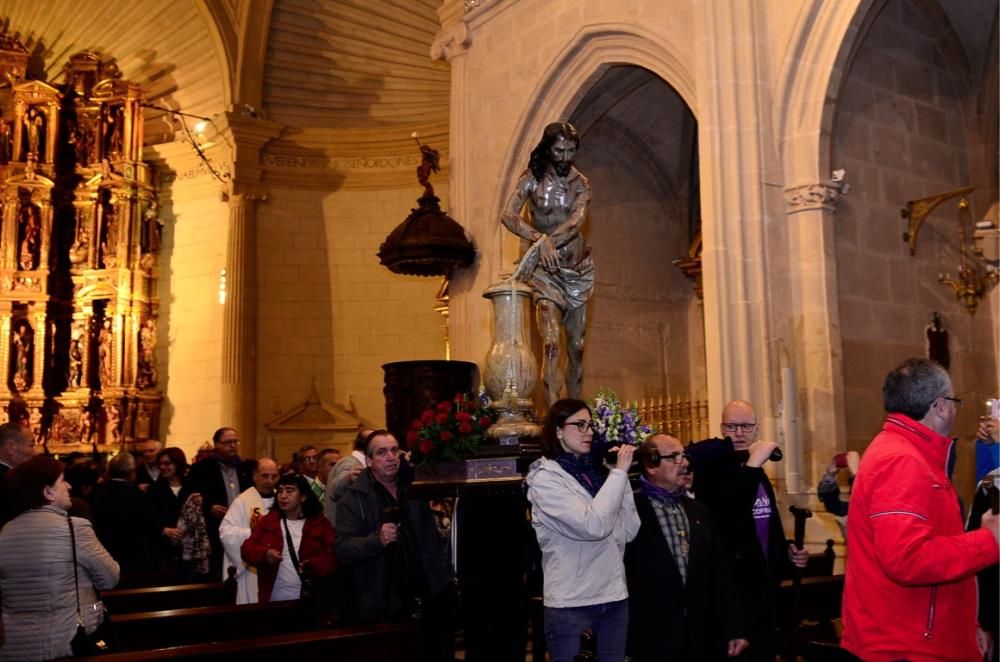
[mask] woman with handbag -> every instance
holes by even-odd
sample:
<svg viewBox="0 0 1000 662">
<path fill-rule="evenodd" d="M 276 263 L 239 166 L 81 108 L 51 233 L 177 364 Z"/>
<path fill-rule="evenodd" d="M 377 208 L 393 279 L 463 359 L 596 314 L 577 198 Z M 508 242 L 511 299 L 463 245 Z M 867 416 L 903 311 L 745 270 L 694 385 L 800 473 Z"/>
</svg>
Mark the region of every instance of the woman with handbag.
<svg viewBox="0 0 1000 662">
<path fill-rule="evenodd" d="M 336 564 L 333 552 L 334 530 L 324 515 L 320 503 L 303 476 L 289 473 L 278 480 L 276 486 L 275 505 L 253 530 L 250 536 L 241 546 L 241 555 L 244 561 L 258 570 L 259 603 L 306 598 L 317 608 L 316 599 L 327 597 L 313 594 L 322 583 L 324 588 L 330 583 L 323 580 L 333 574 Z"/>
<path fill-rule="evenodd" d="M 159 571 L 165 584 L 182 582 L 182 549 L 183 533 L 177 525 L 183 506 L 192 492 L 187 479 L 188 466 L 184 452 L 180 448 L 168 447 L 158 452 L 156 462 L 160 472 L 158 479 L 148 487 L 147 495 L 163 529 L 161 543 L 157 551 Z"/>
<path fill-rule="evenodd" d="M 0 530 L 0 587 L 5 637 L 0 653 L 0 659 L 21 661 L 48 660 L 78 653 L 77 643 L 87 643 L 103 622 L 105 613 L 96 591 L 113 588 L 119 580 L 119 566 L 97 539 L 91 524 L 85 519 L 66 516 L 70 505 L 69 484 L 64 480 L 62 463 L 49 457 L 37 456 L 12 469 L 7 476 L 8 483 L 23 512 Z"/>
</svg>

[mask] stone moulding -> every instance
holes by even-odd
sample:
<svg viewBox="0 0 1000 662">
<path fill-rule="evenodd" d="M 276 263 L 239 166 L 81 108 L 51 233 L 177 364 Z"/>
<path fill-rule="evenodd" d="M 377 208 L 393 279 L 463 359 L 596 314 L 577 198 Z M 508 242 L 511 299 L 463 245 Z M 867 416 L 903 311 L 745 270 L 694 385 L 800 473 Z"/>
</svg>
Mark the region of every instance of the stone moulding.
<svg viewBox="0 0 1000 662">
<path fill-rule="evenodd" d="M 786 210 L 788 214 L 817 209 L 835 210 L 840 194 L 839 186 L 833 182 L 807 184 L 784 189 L 784 199 Z"/>
</svg>

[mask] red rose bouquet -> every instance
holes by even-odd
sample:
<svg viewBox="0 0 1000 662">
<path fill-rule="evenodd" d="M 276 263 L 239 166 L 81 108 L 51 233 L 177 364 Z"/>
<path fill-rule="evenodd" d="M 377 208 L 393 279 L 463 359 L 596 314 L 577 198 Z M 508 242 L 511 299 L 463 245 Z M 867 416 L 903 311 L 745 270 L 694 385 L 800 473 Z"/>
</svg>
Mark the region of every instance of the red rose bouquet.
<svg viewBox="0 0 1000 662">
<path fill-rule="evenodd" d="M 441 461 L 456 462 L 473 455 L 485 436 L 485 432 L 494 422 L 494 415 L 486 406 L 485 394 L 479 398 L 457 393 L 453 399 L 439 402 L 434 408 L 425 410 L 420 417 L 413 421 L 406 436 L 407 445 L 410 451 L 410 462 L 414 465 L 432 465 Z"/>
</svg>

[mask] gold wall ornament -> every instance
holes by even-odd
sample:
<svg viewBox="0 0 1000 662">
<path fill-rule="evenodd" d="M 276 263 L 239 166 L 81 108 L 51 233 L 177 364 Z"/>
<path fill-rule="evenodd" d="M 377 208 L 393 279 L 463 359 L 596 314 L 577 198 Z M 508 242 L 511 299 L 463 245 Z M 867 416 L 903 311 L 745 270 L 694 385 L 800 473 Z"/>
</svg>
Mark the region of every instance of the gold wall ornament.
<svg viewBox="0 0 1000 662">
<path fill-rule="evenodd" d="M 957 299 L 964 304 L 970 315 L 974 316 L 979 303 L 1000 281 L 1000 274 L 994 269 L 983 263 L 981 250 L 967 248 L 966 222 L 970 214 L 968 200 L 961 198 L 958 207 L 960 265 L 959 263 L 957 278 L 952 278 L 951 273 L 939 274 L 939 281 L 952 289 Z"/>
<path fill-rule="evenodd" d="M 944 202 L 955 197 L 973 192 L 973 187 L 962 188 L 920 199 L 908 201 L 905 208 L 900 211 L 902 217 L 908 220 L 908 225 L 902 236 L 902 240 L 909 244 L 910 255 L 914 257 L 919 232 L 927 216 L 938 206 Z"/>
<path fill-rule="evenodd" d="M 141 160 L 143 140 L 142 88 L 122 78 L 115 61 L 87 51 L 69 56 L 63 85 L 25 79 L 21 63 L 23 49 L 9 34 L 0 37 L 0 336 L 0 370 L 7 387 L 0 392 L 0 411 L 23 411 L 37 443 L 50 452 L 89 451 L 116 452 L 141 439 L 158 437 L 161 400 L 155 363 L 157 302 L 155 298 L 160 232 L 156 194 L 149 166 Z"/>
</svg>

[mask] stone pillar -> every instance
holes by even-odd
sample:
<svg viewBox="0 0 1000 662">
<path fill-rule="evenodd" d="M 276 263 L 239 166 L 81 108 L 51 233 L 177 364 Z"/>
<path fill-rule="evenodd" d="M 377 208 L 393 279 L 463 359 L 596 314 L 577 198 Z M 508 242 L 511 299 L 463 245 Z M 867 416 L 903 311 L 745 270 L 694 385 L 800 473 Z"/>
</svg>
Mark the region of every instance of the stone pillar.
<svg viewBox="0 0 1000 662">
<path fill-rule="evenodd" d="M 251 457 L 255 449 L 255 412 L 256 392 L 255 371 L 256 337 L 256 283 L 254 277 L 256 266 L 256 196 L 245 193 L 234 193 L 229 196 L 229 223 L 226 258 L 226 296 L 223 314 L 222 413 L 224 424 L 235 427 L 241 435 L 244 456 Z"/>
<path fill-rule="evenodd" d="M 802 422 L 800 429 L 800 463 L 803 490 L 814 489 L 820 475 L 833 454 L 845 448 L 841 332 L 840 328 L 834 229 L 834 211 L 839 198 L 839 185 L 833 182 L 819 182 L 786 188 L 784 194 L 788 224 L 787 231 L 789 249 L 788 280 L 791 295 L 784 309 L 789 318 L 788 330 L 791 335 L 786 344 L 789 350 L 789 361 L 797 376 L 799 409 Z"/>
<path fill-rule="evenodd" d="M 228 112 L 214 123 L 222 142 L 233 147 L 229 155 L 231 180 L 227 193 L 229 206 L 226 259 L 226 296 L 223 313 L 222 396 L 221 425 L 235 427 L 240 434 L 242 455 L 253 458 L 258 447 L 263 447 L 263 428 L 259 432 L 256 417 L 256 307 L 257 295 L 255 278 L 256 266 L 256 216 L 257 202 L 266 198 L 266 193 L 260 185 L 261 176 L 260 155 L 262 148 L 280 133 L 280 125 L 233 112 Z"/>
<path fill-rule="evenodd" d="M 769 115 L 761 97 L 767 71 L 763 62 L 767 33 L 762 11 L 752 0 L 733 0 L 697 3 L 695 10 L 697 63 L 699 139 L 704 248 L 704 302 L 709 413 L 713 429 L 719 419 L 724 402 L 735 397 L 753 400 L 764 437 L 777 438 L 773 391 L 777 365 L 772 364 L 768 318 L 768 286 L 765 267 L 767 203 L 764 184 L 767 156 L 764 148 L 770 137 Z"/>
<path fill-rule="evenodd" d="M 473 216 L 471 202 L 468 194 L 470 161 L 468 155 L 467 118 L 467 71 L 468 49 L 473 38 L 464 17 L 464 0 L 445 0 L 437 11 L 442 27 L 431 47 L 431 59 L 448 61 L 451 69 L 450 93 L 449 172 L 449 214 L 471 233 Z M 483 270 L 482 264 L 458 272 L 451 277 L 449 284 L 449 339 L 452 358 L 480 363 L 486 353 L 485 349 L 477 355 L 475 349 L 478 345 L 472 337 L 481 335 L 482 304 L 476 293 L 483 288 L 477 285 L 476 273 Z M 484 240 L 481 235 L 475 238 L 478 244 Z"/>
</svg>

